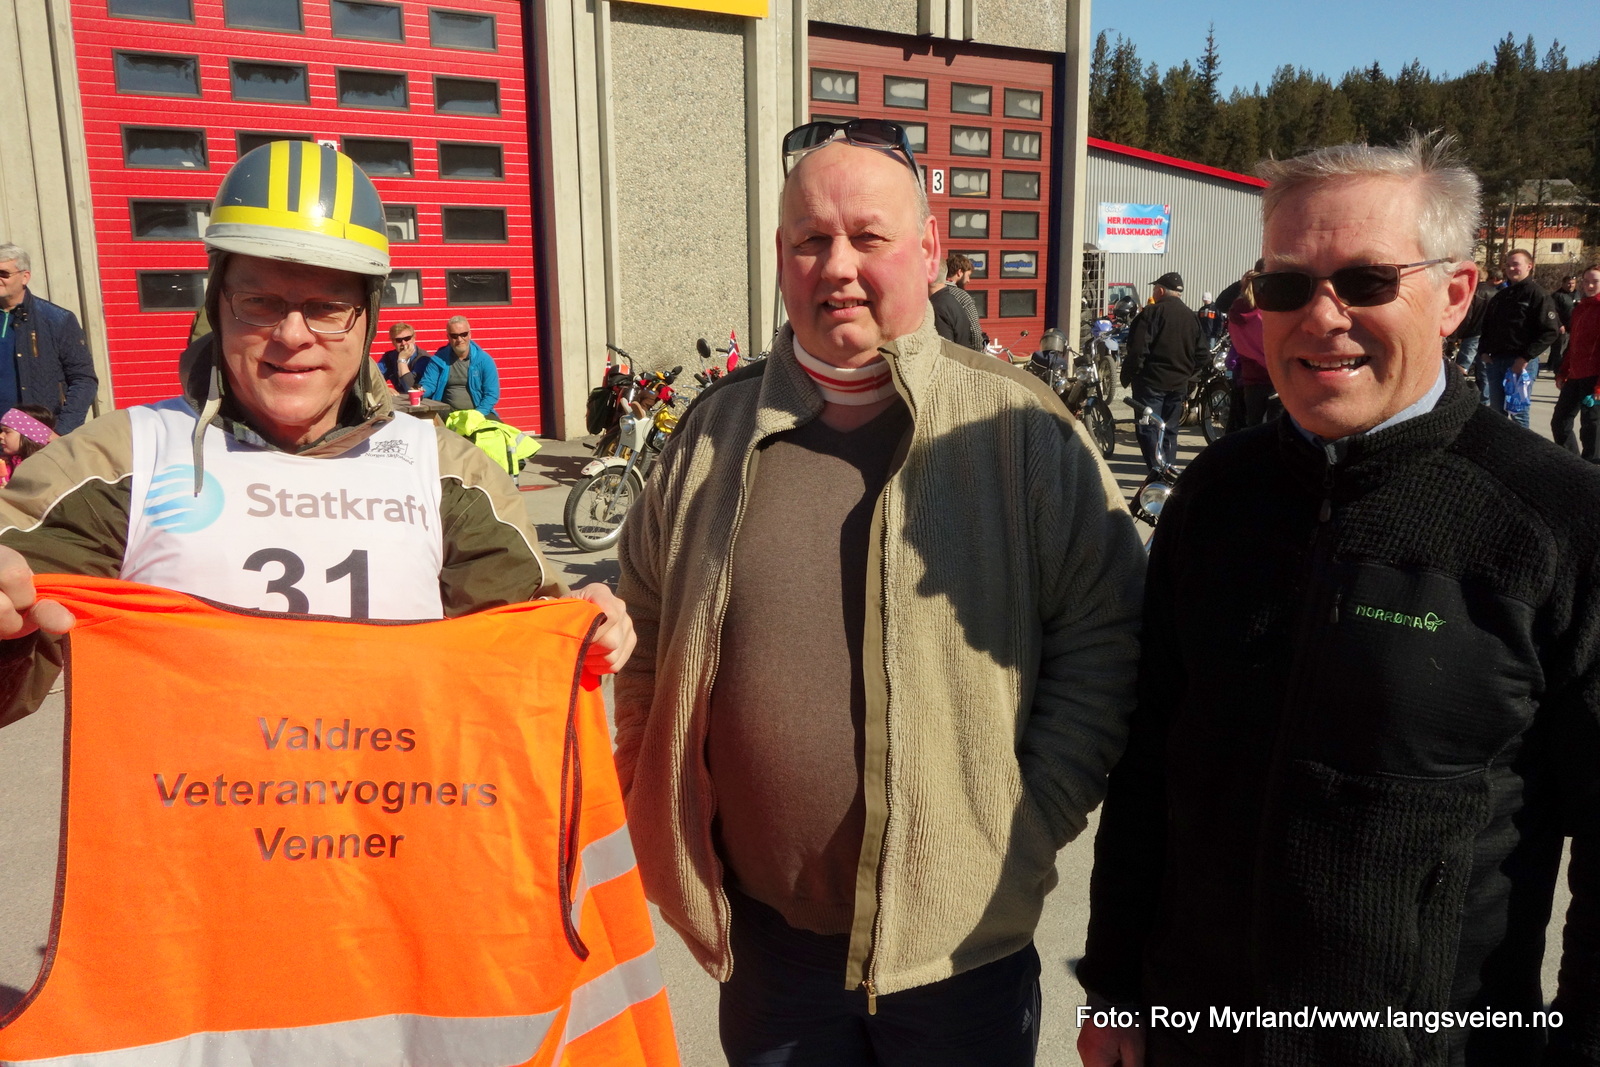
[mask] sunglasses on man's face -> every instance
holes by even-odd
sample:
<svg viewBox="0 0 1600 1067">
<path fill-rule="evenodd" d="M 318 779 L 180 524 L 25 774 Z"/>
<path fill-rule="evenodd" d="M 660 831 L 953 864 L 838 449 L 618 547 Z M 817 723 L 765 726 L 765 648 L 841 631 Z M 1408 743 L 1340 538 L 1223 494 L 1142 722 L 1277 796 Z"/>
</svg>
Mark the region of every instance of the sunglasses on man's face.
<svg viewBox="0 0 1600 1067">
<path fill-rule="evenodd" d="M 410 344 L 414 339 L 414 335 L 412 336 L 400 337 L 394 338 L 395 344 Z"/>
<path fill-rule="evenodd" d="M 905 128 L 898 123 L 875 119 L 853 119 L 845 122 L 817 121 L 794 128 L 783 138 L 784 174 L 789 173 L 799 158 L 807 153 L 840 139 L 852 145 L 878 150 L 892 155 L 898 153 L 920 181 L 920 176 Z"/>
<path fill-rule="evenodd" d="M 12 271 L 0 269 L 0 282 L 7 281 L 14 277 L 27 272 L 21 271 Z"/>
<path fill-rule="evenodd" d="M 1405 264 L 1369 264 L 1342 268 L 1327 276 L 1314 276 L 1300 271 L 1272 271 L 1255 274 L 1250 282 L 1257 308 L 1269 312 L 1288 312 L 1301 309 L 1311 301 L 1320 282 L 1329 281 L 1338 300 L 1348 307 L 1372 307 L 1389 303 L 1397 299 L 1402 272 L 1453 261 L 1447 257 Z"/>
</svg>

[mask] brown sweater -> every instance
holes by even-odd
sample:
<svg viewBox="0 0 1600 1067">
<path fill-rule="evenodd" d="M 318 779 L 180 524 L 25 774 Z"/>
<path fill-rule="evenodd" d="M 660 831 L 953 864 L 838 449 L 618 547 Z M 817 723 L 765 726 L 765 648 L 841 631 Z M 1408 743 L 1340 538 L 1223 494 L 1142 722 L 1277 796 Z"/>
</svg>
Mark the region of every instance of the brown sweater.
<svg viewBox="0 0 1600 1067">
<path fill-rule="evenodd" d="M 750 499 L 734 548 L 731 585 L 718 672 L 712 693 L 707 752 L 716 798 L 719 851 L 736 887 L 779 912 L 790 925 L 824 934 L 845 934 L 851 927 L 864 815 L 862 792 L 864 696 L 862 650 L 868 539 L 874 505 L 886 481 L 896 445 L 910 422 L 906 405 L 897 402 L 869 423 L 844 434 L 816 420 L 769 440 L 761 450 Z"/>
</svg>

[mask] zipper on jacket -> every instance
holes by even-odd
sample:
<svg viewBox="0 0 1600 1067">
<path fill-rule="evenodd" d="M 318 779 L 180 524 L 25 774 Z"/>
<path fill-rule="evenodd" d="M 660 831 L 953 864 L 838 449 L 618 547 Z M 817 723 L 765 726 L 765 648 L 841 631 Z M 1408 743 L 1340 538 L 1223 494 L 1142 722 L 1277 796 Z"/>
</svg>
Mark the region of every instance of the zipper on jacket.
<svg viewBox="0 0 1600 1067">
<path fill-rule="evenodd" d="M 867 994 L 869 1015 L 875 1015 L 877 994 L 874 979 L 877 962 L 877 949 L 882 937 L 883 913 L 883 871 L 887 847 L 889 823 L 892 817 L 892 792 L 890 788 L 894 753 L 889 719 L 892 702 L 892 686 L 887 665 L 888 649 L 888 583 L 887 578 L 888 524 L 884 523 L 880 534 L 882 541 L 880 548 L 880 624 L 882 631 L 884 695 L 884 818 L 879 850 L 877 877 L 875 881 L 875 909 L 871 942 L 864 965 L 863 987 Z M 889 487 L 887 481 L 880 501 L 881 513 L 887 511 Z"/>
<path fill-rule="evenodd" d="M 1251 879 L 1249 953 L 1255 977 L 1259 980 L 1262 971 L 1259 954 L 1260 932 L 1258 927 L 1265 888 L 1265 856 L 1268 824 L 1279 814 L 1279 786 L 1285 772 L 1285 758 L 1297 725 L 1298 690 L 1310 643 L 1321 615 L 1313 599 L 1317 595 L 1316 580 L 1324 558 L 1330 554 L 1334 528 L 1332 521 L 1332 499 L 1335 477 L 1335 453 L 1331 446 L 1325 446 L 1321 499 L 1307 548 L 1304 567 L 1306 603 L 1300 612 L 1278 732 L 1269 761 L 1263 815 L 1254 852 L 1254 871 Z M 1341 593 L 1335 590 L 1328 617 L 1332 622 L 1336 622 Z"/>
</svg>

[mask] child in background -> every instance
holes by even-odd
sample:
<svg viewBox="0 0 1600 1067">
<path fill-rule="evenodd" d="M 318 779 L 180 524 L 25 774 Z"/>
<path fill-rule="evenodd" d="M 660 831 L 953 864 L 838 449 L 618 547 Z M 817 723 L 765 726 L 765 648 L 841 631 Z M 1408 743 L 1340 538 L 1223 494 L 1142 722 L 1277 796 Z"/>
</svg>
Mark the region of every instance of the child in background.
<svg viewBox="0 0 1600 1067">
<path fill-rule="evenodd" d="M 0 484 L 8 483 L 19 464 L 58 436 L 52 429 L 56 418 L 47 408 L 30 404 L 12 408 L 0 417 L 0 471 Z"/>
</svg>

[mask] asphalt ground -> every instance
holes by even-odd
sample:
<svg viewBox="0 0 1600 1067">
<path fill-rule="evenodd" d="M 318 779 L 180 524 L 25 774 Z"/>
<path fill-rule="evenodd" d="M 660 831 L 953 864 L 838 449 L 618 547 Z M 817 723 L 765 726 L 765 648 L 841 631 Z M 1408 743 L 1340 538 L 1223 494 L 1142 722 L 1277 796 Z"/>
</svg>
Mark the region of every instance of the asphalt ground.
<svg viewBox="0 0 1600 1067">
<path fill-rule="evenodd" d="M 37 714 L 0 731 L 0 1011 L 32 984 L 40 970 L 48 931 L 59 841 L 62 698 L 53 694 Z M 1043 1019 L 1038 1063 L 1043 1067 L 1077 1066 L 1075 1008 L 1085 1000 L 1071 969 L 1083 950 L 1087 913 L 1087 891 L 1096 818 L 1092 817 L 1088 831 L 1062 851 L 1058 861 L 1059 885 L 1047 900 L 1035 941 L 1043 964 Z M 581 553 L 566 538 L 561 517 L 568 489 L 589 457 L 585 441 L 548 441 L 520 478 L 529 514 L 551 565 L 569 586 L 617 579 L 615 552 Z M 715 1067 L 723 1062 L 716 1034 L 716 983 L 697 966 L 676 934 L 656 917 L 658 953 L 670 996 L 683 1062 L 690 1067 Z M 1144 476 L 1127 406 L 1119 401 L 1117 446 L 1109 464 L 1124 492 L 1130 494 Z M 1560 949 L 1560 921 L 1569 899 L 1563 875 L 1557 894 L 1542 977 L 1547 997 L 1553 995 Z M 1532 425 L 1546 438 L 1556 389 L 1546 374 L 1536 383 Z M 1179 466 L 1185 465 L 1204 444 L 1196 428 L 1185 427 L 1180 435 Z"/>
</svg>

